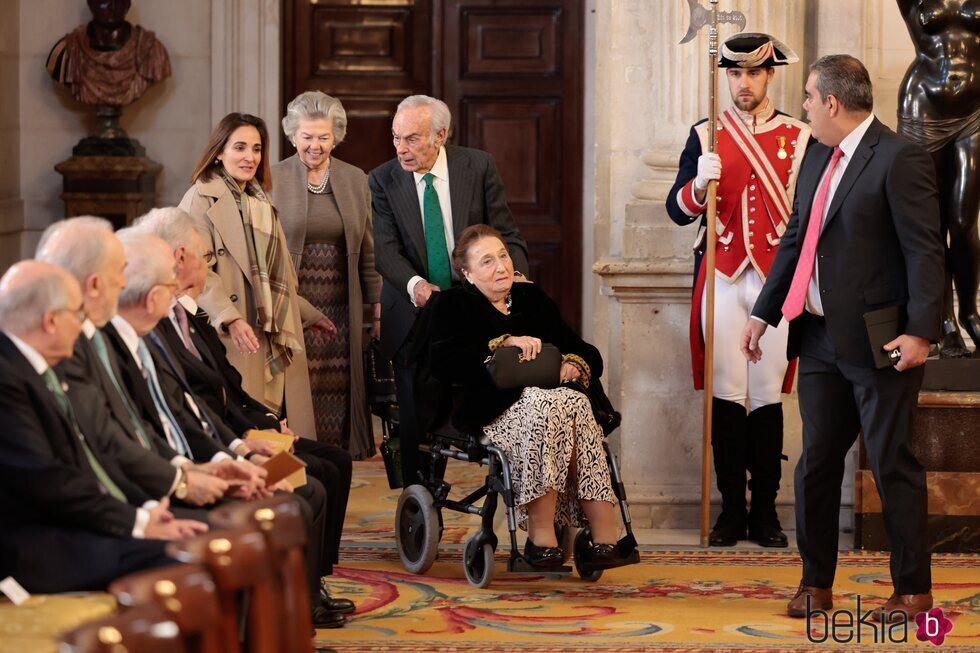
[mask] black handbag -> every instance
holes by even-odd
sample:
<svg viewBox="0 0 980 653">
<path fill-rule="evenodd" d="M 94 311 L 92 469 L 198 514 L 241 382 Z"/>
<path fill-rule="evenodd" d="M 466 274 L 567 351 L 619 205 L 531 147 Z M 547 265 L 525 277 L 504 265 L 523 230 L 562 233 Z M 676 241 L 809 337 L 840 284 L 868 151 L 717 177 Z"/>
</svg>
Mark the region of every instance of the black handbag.
<svg viewBox="0 0 980 653">
<path fill-rule="evenodd" d="M 374 406 L 378 404 L 393 404 L 397 402 L 393 363 L 382 355 L 379 342 L 372 340 L 368 345 L 364 353 L 364 367 L 366 396 L 368 403 Z"/>
<path fill-rule="evenodd" d="M 523 360 L 520 348 L 509 346 L 498 347 L 486 361 L 486 368 L 497 389 L 508 389 L 529 387 L 553 388 L 559 386 L 562 357 L 556 346 L 543 342 L 541 352 L 532 360 Z"/>
</svg>

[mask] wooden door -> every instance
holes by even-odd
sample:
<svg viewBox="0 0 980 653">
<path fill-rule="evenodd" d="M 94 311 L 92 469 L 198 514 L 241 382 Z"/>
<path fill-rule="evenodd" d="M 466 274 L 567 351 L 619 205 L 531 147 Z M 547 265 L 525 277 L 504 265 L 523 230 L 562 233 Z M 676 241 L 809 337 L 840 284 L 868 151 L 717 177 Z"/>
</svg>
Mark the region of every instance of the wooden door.
<svg viewBox="0 0 980 653">
<path fill-rule="evenodd" d="M 578 327 L 581 317 L 582 197 L 582 33 L 583 9 L 579 0 L 443 0 L 437 8 L 442 66 L 436 75 L 436 88 L 453 111 L 457 143 L 491 152 L 504 181 L 508 202 L 524 238 L 528 242 L 531 278 L 542 286 L 561 307 L 565 318 Z"/>
<path fill-rule="evenodd" d="M 408 94 L 425 93 L 446 100 L 454 116 L 452 143 L 488 151 L 494 156 L 518 227 L 528 243 L 532 278 L 558 302 L 566 319 L 577 328 L 581 321 L 583 96 L 583 6 L 581 0 L 370 0 L 284 0 L 283 105 L 302 91 L 318 89 L 341 99 L 348 113 L 348 138 L 337 151 L 337 156 L 367 171 L 394 156 L 389 126 L 398 102 Z"/>
<path fill-rule="evenodd" d="M 337 157 L 367 171 L 394 157 L 391 135 L 391 121 L 398 103 L 407 95 L 432 93 L 431 72 L 432 0 L 375 0 L 363 4 L 357 0 L 284 0 L 283 68 L 283 89 L 282 114 L 289 101 L 304 91 L 318 90 L 338 98 L 343 104 L 348 117 L 347 139 L 336 150 Z M 284 139 L 283 153 L 290 156 L 295 149 Z"/>
</svg>

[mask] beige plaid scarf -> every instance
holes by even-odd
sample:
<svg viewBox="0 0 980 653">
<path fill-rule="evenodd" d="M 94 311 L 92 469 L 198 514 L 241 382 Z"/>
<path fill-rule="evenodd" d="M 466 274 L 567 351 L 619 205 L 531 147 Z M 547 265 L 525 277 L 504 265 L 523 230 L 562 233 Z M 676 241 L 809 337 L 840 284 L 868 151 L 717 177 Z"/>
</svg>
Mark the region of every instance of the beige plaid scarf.
<svg viewBox="0 0 980 653">
<path fill-rule="evenodd" d="M 248 249 L 253 294 L 257 315 L 258 325 L 268 336 L 271 345 L 265 363 L 266 381 L 270 382 L 285 370 L 290 363 L 295 352 L 302 349 L 302 333 L 296 334 L 292 327 L 300 322 L 294 311 L 291 296 L 294 291 L 289 281 L 295 278 L 288 255 L 280 245 L 278 218 L 273 207 L 262 189 L 254 180 L 248 183 L 247 192 L 243 192 L 236 182 L 223 170 L 223 179 L 238 203 L 243 222 L 245 236 Z"/>
</svg>

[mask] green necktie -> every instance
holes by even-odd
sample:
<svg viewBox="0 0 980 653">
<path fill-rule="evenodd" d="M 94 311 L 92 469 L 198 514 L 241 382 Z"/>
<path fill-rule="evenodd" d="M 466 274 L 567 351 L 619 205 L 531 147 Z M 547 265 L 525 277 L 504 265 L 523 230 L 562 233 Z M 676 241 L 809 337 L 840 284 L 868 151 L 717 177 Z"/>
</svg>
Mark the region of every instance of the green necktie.
<svg viewBox="0 0 980 653">
<path fill-rule="evenodd" d="M 101 485 L 108 494 L 124 503 L 128 502 L 123 492 L 111 479 L 108 474 L 95 457 L 81 431 L 68 398 L 62 389 L 59 380 L 50 367 L 41 375 L 45 383 L 56 399 L 63 413 L 67 418 L 80 442 L 91 467 Z"/>
<path fill-rule="evenodd" d="M 132 425 L 142 445 L 148 450 L 152 450 L 152 446 L 140 422 L 135 409 L 132 405 L 127 393 L 123 391 L 115 375 L 110 361 L 108 352 L 103 335 L 100 331 L 96 330 L 91 341 L 117 393 L 125 407 L 129 416 Z"/>
<path fill-rule="evenodd" d="M 452 284 L 452 279 L 442 213 L 438 194 L 433 186 L 433 175 L 430 171 L 423 176 L 426 185 L 423 196 L 424 223 L 429 282 L 444 290 L 449 289 Z"/>
</svg>

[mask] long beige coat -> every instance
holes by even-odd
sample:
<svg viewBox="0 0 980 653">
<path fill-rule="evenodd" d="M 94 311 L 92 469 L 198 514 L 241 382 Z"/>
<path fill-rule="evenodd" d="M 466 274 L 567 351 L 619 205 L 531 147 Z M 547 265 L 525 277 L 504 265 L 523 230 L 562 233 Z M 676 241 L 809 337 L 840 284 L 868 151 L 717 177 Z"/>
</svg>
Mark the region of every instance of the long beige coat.
<svg viewBox="0 0 980 653">
<path fill-rule="evenodd" d="M 366 399 L 363 363 L 363 304 L 379 303 L 381 280 L 375 269 L 370 197 L 365 172 L 334 157 L 330 164 L 330 182 L 341 216 L 347 253 L 347 277 L 349 304 L 350 358 L 350 454 L 358 460 L 374 454 L 374 442 L 369 410 Z M 284 231 L 288 248 L 297 270 L 299 269 L 306 238 L 308 202 L 307 181 L 307 169 L 296 154 L 272 166 L 273 184 L 272 196 Z"/>
<path fill-rule="evenodd" d="M 235 199 L 221 177 L 205 182 L 198 181 L 188 190 L 178 206 L 208 225 L 208 246 L 215 252 L 216 264 L 209 273 L 204 291 L 197 302 L 207 313 L 227 350 L 228 359 L 243 377 L 243 387 L 248 394 L 260 401 L 263 397 L 265 359 L 269 349 L 268 339 L 258 327 L 251 285 L 250 266 L 242 219 Z M 294 356 L 285 373 L 285 399 L 289 426 L 295 433 L 304 437 L 315 437 L 315 425 L 307 362 L 305 351 L 301 349 Z M 317 321 L 324 316 L 298 295 L 296 274 L 290 259 L 289 271 L 293 314 L 300 316 L 302 323 L 291 326 L 302 342 L 303 326 Z M 255 331 L 260 344 L 259 351 L 253 354 L 240 354 L 224 328 L 238 318 L 244 319 Z M 285 235 L 280 232 L 280 247 L 286 247 Z"/>
</svg>

